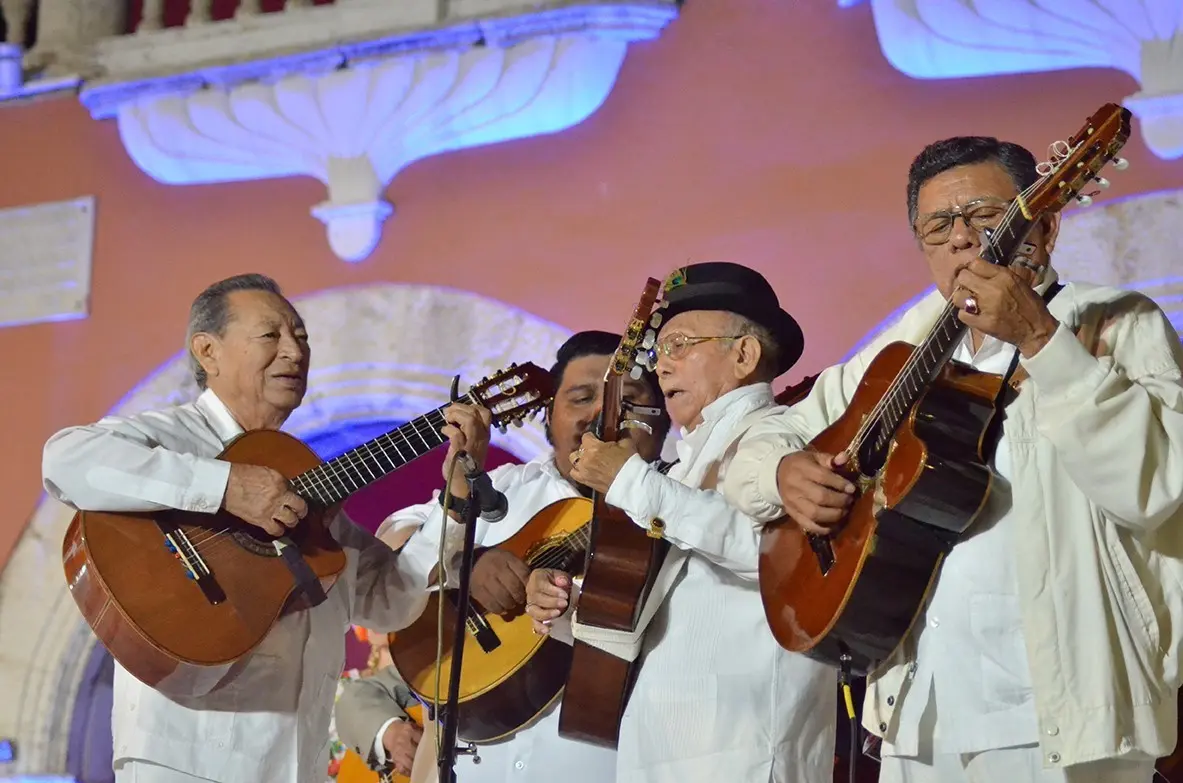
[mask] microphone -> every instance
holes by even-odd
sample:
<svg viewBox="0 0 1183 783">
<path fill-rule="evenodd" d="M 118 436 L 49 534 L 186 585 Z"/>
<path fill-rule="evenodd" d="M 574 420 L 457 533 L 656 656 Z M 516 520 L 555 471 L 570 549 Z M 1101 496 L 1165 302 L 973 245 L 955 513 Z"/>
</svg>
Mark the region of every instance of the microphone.
<svg viewBox="0 0 1183 783">
<path fill-rule="evenodd" d="M 459 452 L 457 458 L 464 471 L 465 477 L 471 481 L 480 500 L 479 516 L 488 522 L 498 522 L 506 515 L 508 508 L 508 502 L 506 496 L 494 487 L 487 472 L 480 469 L 472 458 L 465 452 Z"/>
</svg>

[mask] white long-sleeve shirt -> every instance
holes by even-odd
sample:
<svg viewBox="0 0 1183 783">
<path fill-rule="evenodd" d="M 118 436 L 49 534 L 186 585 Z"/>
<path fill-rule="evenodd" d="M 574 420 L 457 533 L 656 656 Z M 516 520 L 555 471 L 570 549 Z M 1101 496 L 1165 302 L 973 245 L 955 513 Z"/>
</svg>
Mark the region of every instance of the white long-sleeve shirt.
<svg viewBox="0 0 1183 783">
<path fill-rule="evenodd" d="M 345 655 L 344 635 L 351 623 L 388 631 L 405 627 L 421 614 L 426 600 L 399 568 L 399 555 L 339 513 L 329 528 L 346 553 L 347 565 L 323 603 L 311 609 L 285 614 L 230 681 L 206 695 L 166 695 L 144 684 L 116 664 L 112 721 L 115 765 L 127 760 L 142 760 L 222 783 L 322 783 L 327 770 L 329 719 Z M 45 490 L 58 500 L 81 510 L 127 512 L 175 509 L 212 513 L 220 507 L 229 475 L 229 464 L 214 458 L 242 430 L 219 399 L 208 389 L 193 403 L 129 417 L 107 417 L 93 425 L 68 428 L 49 438 L 42 457 Z"/>
<path fill-rule="evenodd" d="M 1175 746 L 1183 623 L 1183 348 L 1164 313 L 1142 294 L 1071 282 L 1050 302 L 1049 311 L 1063 324 L 1038 354 L 1019 363 L 1028 377 L 1006 412 L 1004 431 L 1010 445 L 1015 540 L 1013 551 L 1024 637 L 1044 765 L 1054 767 L 1137 753 L 1153 758 L 1169 754 Z M 884 346 L 898 339 L 915 344 L 930 330 L 945 302 L 936 292 L 908 311 L 900 321 L 845 363 L 823 371 L 807 399 L 754 425 L 743 438 L 723 484 L 727 497 L 758 519 L 771 520 L 783 514 L 775 473 L 781 457 L 802 447 L 845 411 L 867 366 Z M 906 645 L 870 679 L 862 720 L 869 731 L 894 739 L 900 703 L 911 686 L 912 645 Z M 1037 291 L 1055 281 L 1053 271 Z"/>
<path fill-rule="evenodd" d="M 626 511 L 639 526 L 646 528 L 655 517 L 665 522 L 665 537 L 684 559 L 684 568 L 645 632 L 641 667 L 621 724 L 616 783 L 829 783 L 833 774 L 836 674 L 832 668 L 779 648 L 767 626 L 757 582 L 760 535 L 755 521 L 729 504 L 713 486 L 712 475 L 727 471 L 725 453 L 748 414 L 774 404 L 770 385 L 758 384 L 734 390 L 704 408 L 702 423 L 676 443 L 679 461 L 665 476 L 636 456 L 627 462 L 608 491 L 605 501 Z"/>
<path fill-rule="evenodd" d="M 1010 554 L 1015 548 L 1016 524 L 1010 485 L 1014 477 L 1010 439 L 1003 431 L 991 460 L 994 476 L 987 502 L 968 533 L 949 551 L 923 614 L 917 621 L 914 683 L 898 705 L 899 725 L 893 742 L 883 743 L 882 754 L 915 756 L 923 745 L 940 754 L 968 754 L 987 750 L 1036 744 L 1040 740 L 1029 667 L 1025 653 L 1016 564 Z M 1016 351 L 1015 347 L 987 336 L 976 354 L 972 349 L 972 337 L 967 333 L 956 349 L 953 358 L 980 371 L 1003 376 Z M 934 710 L 936 722 L 924 720 L 926 710 Z"/>
<path fill-rule="evenodd" d="M 613 750 L 563 738 L 558 735 L 559 700 L 555 700 L 538 720 L 503 741 L 478 747 L 481 763 L 475 765 L 471 756 L 459 756 L 456 765 L 457 779 L 467 783 L 551 783 L 560 772 L 564 783 L 609 783 L 613 780 L 617 753 Z M 505 494 L 508 506 L 506 516 L 494 524 L 478 518 L 475 534 L 476 545 L 480 547 L 496 546 L 510 538 L 529 522 L 535 514 L 554 502 L 579 496 L 577 490 L 558 471 L 552 458 L 520 464 L 503 465 L 489 472 L 494 487 Z M 429 578 L 438 561 L 440 534 L 445 522 L 443 509 L 437 500 L 404 509 L 390 516 L 379 529 L 379 534 L 392 527 L 419 526 L 402 550 L 404 567 L 414 576 L 416 587 L 426 594 Z M 462 525 L 449 518 L 446 531 L 449 573 L 453 576 L 458 572 L 464 529 Z M 552 635 L 570 642 L 569 630 L 557 621 Z M 387 722 L 375 738 L 374 753 L 382 760 L 381 737 Z"/>
</svg>

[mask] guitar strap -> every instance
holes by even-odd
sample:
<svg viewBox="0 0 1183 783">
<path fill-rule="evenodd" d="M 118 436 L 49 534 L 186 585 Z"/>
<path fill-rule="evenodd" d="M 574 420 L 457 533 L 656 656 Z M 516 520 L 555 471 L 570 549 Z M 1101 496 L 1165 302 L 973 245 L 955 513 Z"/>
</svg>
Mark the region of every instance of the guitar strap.
<svg viewBox="0 0 1183 783">
<path fill-rule="evenodd" d="M 275 541 L 274 545 L 293 577 L 298 592 L 303 593 L 310 607 L 323 603 L 327 597 L 318 578 L 304 558 L 299 547 L 286 536 Z"/>
<path fill-rule="evenodd" d="M 1019 366 L 1020 352 L 1016 347 L 1006 373 L 1002 376 L 1002 382 L 993 402 L 994 412 L 986 431 L 984 442 L 987 446 L 987 453 L 983 457 L 992 458 L 1001 435 L 1002 425 L 1005 418 L 1005 407 L 1012 398 L 1010 382 Z M 1045 304 L 1049 304 L 1054 297 L 1064 288 L 1064 284 L 1057 281 L 1046 290 L 1042 297 Z"/>
</svg>

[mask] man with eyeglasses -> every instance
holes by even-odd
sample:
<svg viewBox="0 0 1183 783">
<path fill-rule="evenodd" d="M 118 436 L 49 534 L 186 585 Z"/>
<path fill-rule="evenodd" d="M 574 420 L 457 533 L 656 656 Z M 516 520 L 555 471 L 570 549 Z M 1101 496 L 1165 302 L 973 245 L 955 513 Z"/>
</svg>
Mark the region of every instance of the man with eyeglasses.
<svg viewBox="0 0 1183 783">
<path fill-rule="evenodd" d="M 1017 783 L 1150 783 L 1156 759 L 1175 747 L 1183 612 L 1183 347 L 1161 309 L 1141 294 L 1078 283 L 1060 284 L 1050 261 L 1060 225 L 1059 214 L 1041 216 L 1009 269 L 982 261 L 982 231 L 997 226 L 1016 197 L 1040 179 L 1035 158 L 1020 146 L 984 137 L 958 137 L 931 144 L 912 162 L 907 190 L 909 219 L 938 290 L 846 363 L 824 370 L 807 399 L 754 425 L 742 440 L 725 481 L 726 496 L 754 517 L 767 521 L 786 515 L 812 534 L 827 535 L 845 516 L 856 489 L 834 466 L 835 456 L 808 449 L 810 441 L 845 412 L 869 362 L 891 341 L 920 342 L 950 300 L 969 329 L 953 358 L 983 372 L 1010 376 L 1019 393 L 1006 404 L 1000 436 L 990 454 L 994 477 L 990 494 L 968 533 L 950 549 L 908 641 L 870 678 L 862 722 L 883 739 L 881 783 L 958 783 L 966 780 Z"/>
<path fill-rule="evenodd" d="M 774 291 L 759 273 L 737 264 L 717 262 L 689 266 L 668 277 L 663 318 L 655 345 L 657 375 L 671 420 L 681 428 L 677 463 L 664 475 L 643 460 L 628 442 L 604 443 L 587 433 L 571 457 L 572 479 L 605 494 L 606 502 L 625 511 L 637 525 L 665 538 L 671 545 L 645 612 L 654 611 L 639 651 L 644 658 L 621 724 L 615 779 L 618 783 L 830 783 L 833 773 L 836 672 L 821 664 L 778 648 L 764 619 L 758 584 L 759 533 L 754 521 L 727 503 L 715 486 L 726 466 L 728 451 L 751 416 L 775 405 L 770 382 L 793 366 L 801 354 L 804 340 L 796 321 L 781 308 Z M 527 609 L 542 634 L 577 601 L 569 574 L 543 568 L 532 573 L 527 588 Z"/>
</svg>

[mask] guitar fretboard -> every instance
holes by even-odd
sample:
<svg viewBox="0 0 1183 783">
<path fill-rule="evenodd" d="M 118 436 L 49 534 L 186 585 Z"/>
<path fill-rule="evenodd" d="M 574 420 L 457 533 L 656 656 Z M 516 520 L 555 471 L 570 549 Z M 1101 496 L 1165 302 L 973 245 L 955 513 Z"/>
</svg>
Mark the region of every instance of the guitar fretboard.
<svg viewBox="0 0 1183 783">
<path fill-rule="evenodd" d="M 959 309 L 950 302 L 945 307 L 928 335 L 915 349 L 909 362 L 897 377 L 888 393 L 884 395 L 871 426 L 865 428 L 857 450 L 861 450 L 865 438 L 873 438 L 872 444 L 875 452 L 881 455 L 892 439 L 899 425 L 927 387 L 932 383 L 942 368 L 951 358 L 968 327 L 958 317 Z M 984 246 L 982 256 L 996 265 L 1006 266 L 1035 224 L 1024 217 L 1017 207 L 1012 206 L 999 226 L 990 233 L 989 243 Z"/>
<path fill-rule="evenodd" d="M 445 423 L 443 412 L 445 406 L 441 406 L 311 469 L 291 480 L 292 487 L 305 499 L 315 501 L 324 506 L 332 505 L 446 442 L 447 438 L 439 432 Z M 471 404 L 476 401 L 469 392 L 459 401 Z"/>
</svg>

